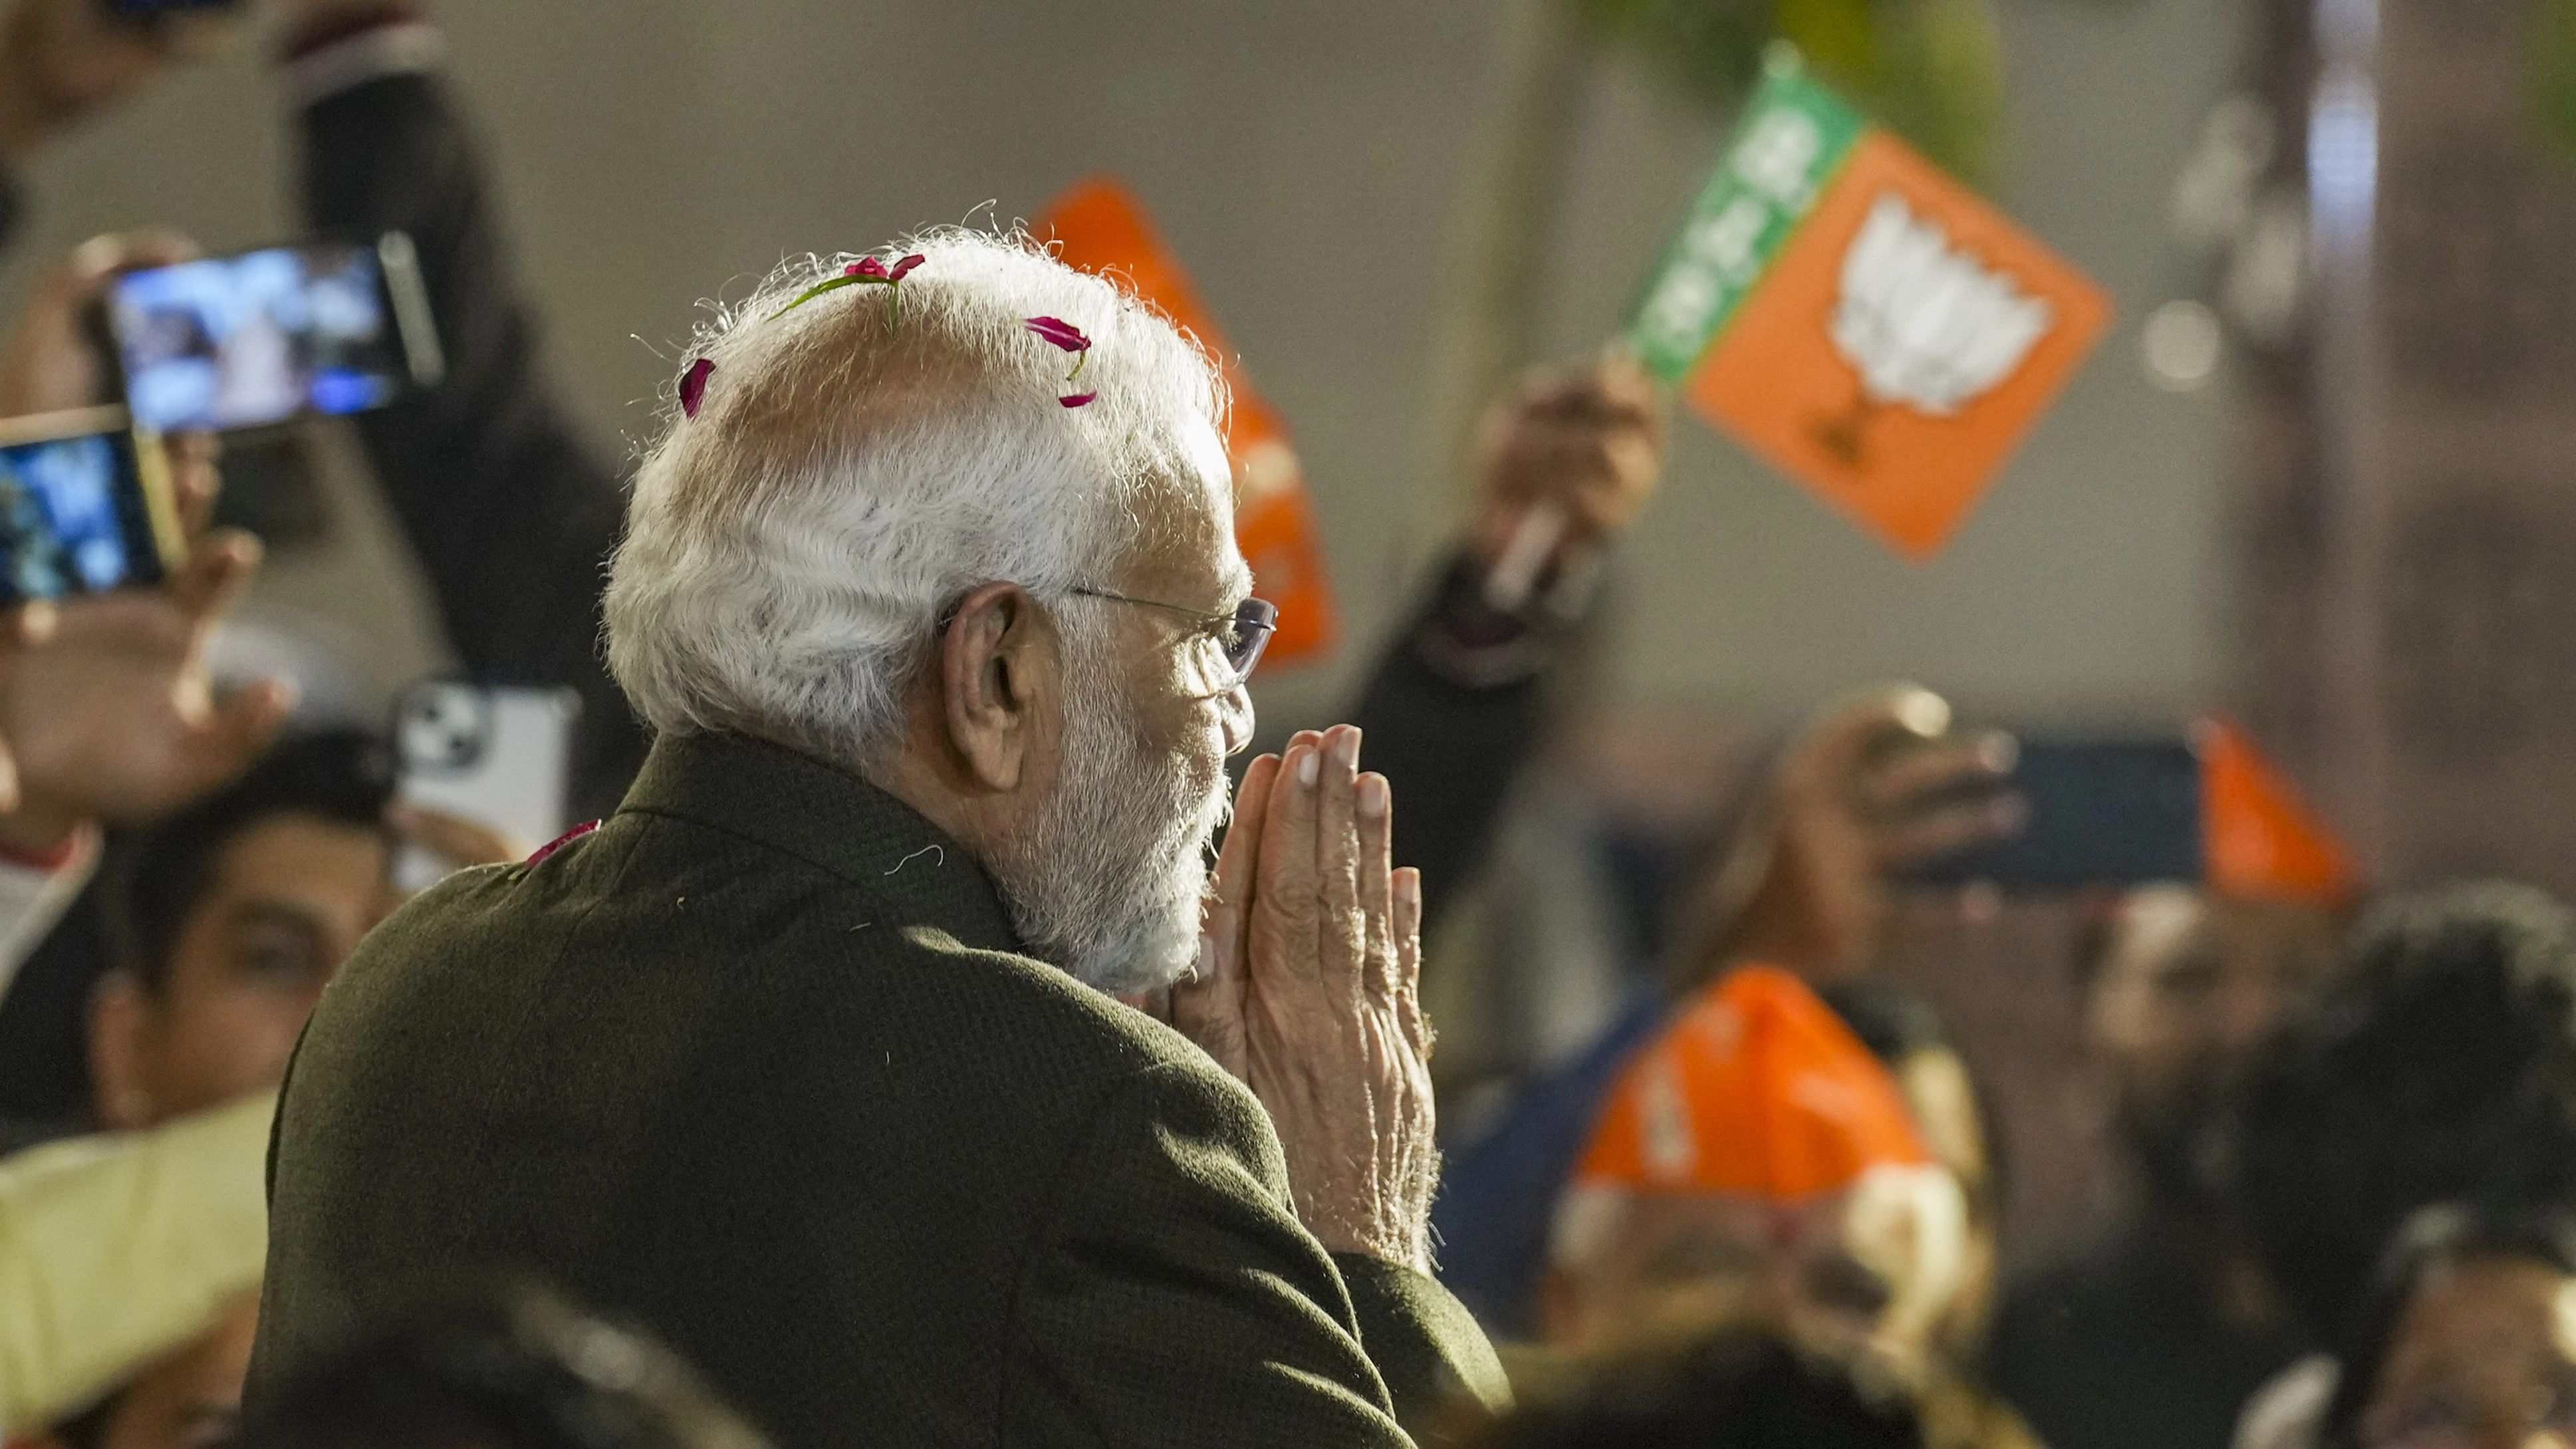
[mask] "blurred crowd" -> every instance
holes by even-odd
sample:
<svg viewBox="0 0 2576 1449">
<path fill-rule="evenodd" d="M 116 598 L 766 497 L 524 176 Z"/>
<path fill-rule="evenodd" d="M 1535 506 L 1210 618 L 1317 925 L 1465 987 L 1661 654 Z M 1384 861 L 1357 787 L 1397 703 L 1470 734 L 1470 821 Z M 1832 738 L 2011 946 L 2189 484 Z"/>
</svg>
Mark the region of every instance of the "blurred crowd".
<svg viewBox="0 0 2576 1449">
<path fill-rule="evenodd" d="M 679 738 L 761 733 L 799 759 L 845 759 L 825 726 L 757 728 L 753 699 L 883 711 L 808 653 L 786 679 L 684 678 L 718 618 L 674 583 L 720 505 L 664 495 L 699 469 L 772 481 L 831 449 L 795 434 L 800 392 L 745 393 L 837 324 L 799 319 L 775 357 L 737 328 L 674 391 L 667 438 L 637 485 L 580 438 L 532 358 L 536 321 L 429 17 L 399 0 L 276 0 L 270 5 L 314 235 L 410 238 L 444 357 L 439 379 L 351 424 L 466 677 L 576 691 L 567 793 L 598 835 L 552 847 L 406 799 L 380 722 L 336 716 L 304 681 L 225 668 L 219 644 L 263 560 L 260 539 L 221 525 L 221 450 L 207 433 L 171 439 L 180 548 L 166 579 L 11 609 L 0 680 L 0 1434 L 60 1449 L 473 1449 L 1065 1438 L 1086 1442 L 2339 1449 L 2576 1445 L 2576 916 L 2535 890 L 2484 881 L 2408 893 L 2181 881 L 2081 891 L 2067 959 L 2023 963 L 2069 982 L 2133 1196 L 2092 1242 L 2017 1272 L 1998 1091 L 1928 999 L 1885 971 L 1890 915 L 1916 867 L 2022 829 L 2014 743 L 1910 685 L 1822 703 L 1653 906 L 1668 926 L 1590 1039 L 1503 1073 L 1486 1109 L 1432 1130 L 1421 948 L 1485 870 L 1512 791 L 1564 714 L 1605 559 L 1646 512 L 1663 470 L 1665 410 L 1641 370 L 1615 355 L 1532 374 L 1495 402 L 1479 443 L 1477 511 L 1377 649 L 1349 720 L 1244 765 L 1203 922 L 1201 835 L 1178 862 L 1197 965 L 1176 980 L 1109 959 L 1159 940 L 1115 858 L 1048 896 L 1052 860 L 1114 856 L 1129 818 L 1180 788 L 1149 769 L 1106 774 L 1034 861 L 979 843 L 969 809 L 919 847 L 776 759 L 675 765 Z M 0 163 L 13 165 L 231 37 L 225 11 L 126 19 L 95 0 L 10 0 L 0 11 Z M 947 707 L 865 735 L 941 742 L 878 781 L 908 804 L 1053 765 L 998 699 L 1029 673 L 1020 596 L 992 584 L 943 602 L 940 652 L 888 654 L 945 681 Z M 705 929 L 692 947 L 792 996 L 861 1075 L 883 1046 L 886 1102 L 848 1120 L 856 1177 L 818 1177 L 725 1142 L 724 1091 L 761 1104 L 807 1091 L 801 1066 L 651 946 Z M 921 1039 L 878 986 L 790 979 L 750 945 L 819 932 L 928 972 L 1023 947 L 1081 983 L 1080 1026 L 982 1051 Z M 844 898 L 802 887 L 746 896 L 633 819 L 726 823 L 717 778 L 817 804 L 777 840 L 824 868 L 866 855 L 870 907 L 934 913 L 959 841 L 1010 896 L 990 938 L 829 915 Z M 68 412 L 119 399 L 91 322 L 114 278 L 196 255 L 176 233 L 146 229 L 91 241 L 15 301 L 0 361 L 0 420 Z M 1074 1037 L 1202 1083 L 1099 1156 L 1148 1164 L 1083 1200 L 1118 1229 L 993 1225 L 1048 1176 Z M 971 364 L 936 353 L 951 284 L 1016 298 L 1062 284 L 947 237 L 915 280 L 871 257 L 800 279 L 924 289 L 842 374 L 923 387 Z M 1124 429 L 1152 339 L 1091 321 L 1060 423 Z M 1376 993 L 1327 1030 L 1263 923 L 1294 913 Z M 1268 623 L 1237 600 L 1213 614 L 1219 761 L 1253 738 L 1240 690 Z M 1027 1094 L 1020 1137 L 962 1084 L 909 1098 L 896 1059 L 918 1047 Z M 837 1203 L 919 1169 L 886 1114 L 938 1131 L 943 1179 L 901 1197 L 899 1234 Z M 1049 1313 L 985 1353 L 929 1302 L 978 1300 L 1000 1277 Z M 638 981 L 571 968 L 591 915 L 623 909 Z M 641 1191 L 598 1185 L 637 1168 L 626 1143 L 709 1139 Z M 639 1249 L 563 1248 L 548 1214 L 592 1214 Z M 464 899 L 527 880 L 555 894 L 455 927 Z M 395 862 L 409 851 L 469 874 L 413 904 Z M 1290 879 L 1275 842 L 1299 828 L 1322 843 L 1323 882 Z M 465 1017 L 420 983 L 423 958 L 494 1015 Z M 985 1267 L 985 1236 L 1040 1243 L 1025 1269 Z M 939 521 L 900 526 L 1007 532 L 1008 512 Z M 0 169 L 0 246 L 27 204 Z M 1200 612 L 1083 581 L 1094 600 Z M 655 885 L 653 913 L 601 904 Z"/>
</svg>

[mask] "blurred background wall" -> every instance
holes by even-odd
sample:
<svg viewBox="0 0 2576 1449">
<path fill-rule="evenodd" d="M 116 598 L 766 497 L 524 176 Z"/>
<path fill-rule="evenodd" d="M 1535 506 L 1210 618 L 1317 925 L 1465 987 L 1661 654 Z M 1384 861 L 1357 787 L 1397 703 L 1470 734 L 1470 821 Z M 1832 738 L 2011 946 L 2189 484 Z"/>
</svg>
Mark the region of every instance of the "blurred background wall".
<svg viewBox="0 0 2576 1449">
<path fill-rule="evenodd" d="M 1028 216 L 1085 171 L 1114 169 L 1142 189 L 1261 385 L 1298 428 L 1352 635 L 1334 666 L 1265 683 L 1267 719 L 1313 721 L 1332 708 L 1432 540 L 1415 498 L 1434 483 L 1422 419 L 1432 317 L 1458 184 L 1493 108 L 1490 73 L 1506 8 L 1489 0 L 1110 0 L 1062 6 L 987 0 L 728 0 L 723 4 L 452 0 L 435 7 L 500 164 L 523 262 L 550 317 L 554 372 L 604 448 L 626 449 L 647 426 L 701 297 L 733 295 L 786 251 L 865 247 L 919 224 Z M 2104 283 L 2122 306 L 2121 324 L 1951 551 L 1929 567 L 1901 563 L 1687 417 L 1666 494 L 1627 555 L 1598 690 L 1603 701 L 1652 701 L 1777 722 L 1852 684 L 1903 675 L 1952 691 L 1976 713 L 2012 718 L 2165 721 L 2204 703 L 2226 673 L 2222 458 L 2231 420 L 2227 384 L 2176 394 L 2153 387 L 2137 362 L 2136 327 L 2149 308 L 2196 280 L 2169 238 L 2167 198 L 2205 110 L 2244 69 L 2241 0 L 2006 0 L 2010 109 L 1993 190 L 2008 208 Z M 36 230 L 0 277 L 5 295 L 44 257 L 99 229 L 166 221 L 219 249 L 290 235 L 283 109 L 258 46 L 248 46 L 48 156 L 35 176 Z M 1578 354 L 1604 338 L 1716 153 L 1723 123 L 1608 59 L 1591 66 L 1574 101 L 1576 171 L 1534 277 L 1544 352 Z M 340 493 L 335 544 L 320 557 L 284 558 L 269 592 L 295 611 L 373 615 L 403 607 L 356 500 Z M 364 661 L 393 683 L 414 655 L 379 647 Z"/>
</svg>

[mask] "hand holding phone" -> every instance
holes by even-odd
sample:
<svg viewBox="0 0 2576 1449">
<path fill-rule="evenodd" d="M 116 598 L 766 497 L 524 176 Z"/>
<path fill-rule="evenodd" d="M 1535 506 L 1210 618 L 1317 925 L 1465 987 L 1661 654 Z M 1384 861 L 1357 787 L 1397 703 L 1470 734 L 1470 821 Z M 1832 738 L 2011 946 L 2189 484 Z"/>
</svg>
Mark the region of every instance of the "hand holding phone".
<svg viewBox="0 0 2576 1449">
<path fill-rule="evenodd" d="M 122 408 L 103 408 L 0 423 L 0 605 L 71 597 L 160 582 L 185 550 L 167 451 L 156 436 L 128 429 Z"/>
<path fill-rule="evenodd" d="M 1765 783 L 1760 804 L 1695 892 L 1682 969 L 1687 980 L 1700 980 L 1737 961 L 1758 960 L 1824 979 L 1866 969 L 1876 960 L 1893 878 L 1920 862 L 2012 833 L 2024 807 L 2004 783 L 2014 758 L 2014 741 L 1998 732 L 1953 730 L 1949 703 L 1918 686 L 1889 686 L 1847 699 L 1820 713 L 1781 754 Z"/>
<path fill-rule="evenodd" d="M 122 369 L 125 397 L 140 424 L 163 431 L 253 429 L 304 417 L 347 415 L 387 405 L 410 388 L 434 386 L 443 376 L 443 360 L 411 242 L 402 233 L 389 233 L 371 247 L 318 241 L 123 273 L 107 290 L 107 323 Z"/>
</svg>

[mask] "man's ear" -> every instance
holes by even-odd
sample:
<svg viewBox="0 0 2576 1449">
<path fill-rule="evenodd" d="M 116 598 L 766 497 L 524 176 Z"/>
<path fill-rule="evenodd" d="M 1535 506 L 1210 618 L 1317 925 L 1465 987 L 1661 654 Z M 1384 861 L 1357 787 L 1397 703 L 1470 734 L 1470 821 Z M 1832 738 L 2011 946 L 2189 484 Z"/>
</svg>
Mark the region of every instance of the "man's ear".
<svg viewBox="0 0 2576 1449">
<path fill-rule="evenodd" d="M 948 741 L 974 785 L 995 794 L 1016 791 L 1038 757 L 1060 711 L 1060 662 L 1053 628 L 1028 594 L 1016 584 L 1001 582 L 982 586 L 960 603 L 940 641 L 941 706 Z"/>
<path fill-rule="evenodd" d="M 148 1039 L 154 1028 L 154 1008 L 145 985 L 128 970 L 116 970 L 101 978 L 93 994 L 88 1020 L 93 1104 L 101 1125 L 122 1131 L 150 1125 L 157 1115 L 146 1063 Z"/>
</svg>

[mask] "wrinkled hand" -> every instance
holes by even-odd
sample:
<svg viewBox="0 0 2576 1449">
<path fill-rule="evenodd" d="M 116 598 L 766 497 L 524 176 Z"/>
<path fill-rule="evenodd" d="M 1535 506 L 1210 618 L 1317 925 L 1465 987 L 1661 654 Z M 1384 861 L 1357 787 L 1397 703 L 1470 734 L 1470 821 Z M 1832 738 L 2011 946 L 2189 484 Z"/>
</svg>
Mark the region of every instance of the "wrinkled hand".
<svg viewBox="0 0 2576 1449">
<path fill-rule="evenodd" d="M 1173 993 L 1173 1024 L 1248 1085 L 1266 1108 L 1281 1139 L 1298 1217 L 1329 1251 L 1362 1253 L 1428 1272 L 1428 1217 L 1437 1175 L 1434 1104 L 1428 1068 L 1431 1034 L 1418 995 L 1421 900 L 1418 872 L 1391 868 L 1392 808 L 1386 780 L 1357 773 L 1360 731 L 1343 725 L 1324 735 L 1299 734 L 1281 757 L 1262 756 L 1248 770 L 1211 886 L 1199 977 Z"/>
<path fill-rule="evenodd" d="M 51 640 L 0 661 L 0 740 L 14 761 L 19 803 L 0 828 L 21 845 L 39 848 L 57 842 L 83 821 L 134 822 L 164 814 L 227 782 L 250 764 L 274 736 L 292 703 L 289 688 L 272 680 L 216 699 L 204 663 L 213 627 L 256 571 L 260 550 L 246 534 L 220 533 L 209 536 L 175 576 L 159 589 L 130 588 L 62 602 Z"/>
<path fill-rule="evenodd" d="M 0 158 L 23 160 L 60 131 L 141 91 L 174 65 L 217 52 L 229 42 L 235 23 L 220 15 L 173 15 L 146 21 L 125 21 L 110 14 L 100 0 L 18 0 L 0 18 Z"/>
<path fill-rule="evenodd" d="M 1887 912 L 1888 876 L 1908 867 L 2011 834 L 2022 824 L 2024 805 L 2004 788 L 2015 758 L 2012 739 L 1996 732 L 1951 733 L 1949 705 L 1926 690 L 1904 685 L 1876 691 L 1830 709 L 1808 728 L 1777 764 L 1761 807 L 1702 890 L 1693 977 L 1704 977 L 1737 960 L 1763 960 L 1821 979 L 1850 975 L 1874 965 Z"/>
<path fill-rule="evenodd" d="M 1526 519 L 1540 509 L 1554 509 L 1563 529 L 1557 552 L 1607 543 L 1632 522 L 1654 494 L 1660 480 L 1665 444 L 1664 414 L 1653 381 L 1633 359 L 1614 353 L 1583 369 L 1535 373 L 1485 417 L 1480 436 L 1481 507 L 1470 541 L 1488 567 L 1503 557 Z"/>
</svg>

